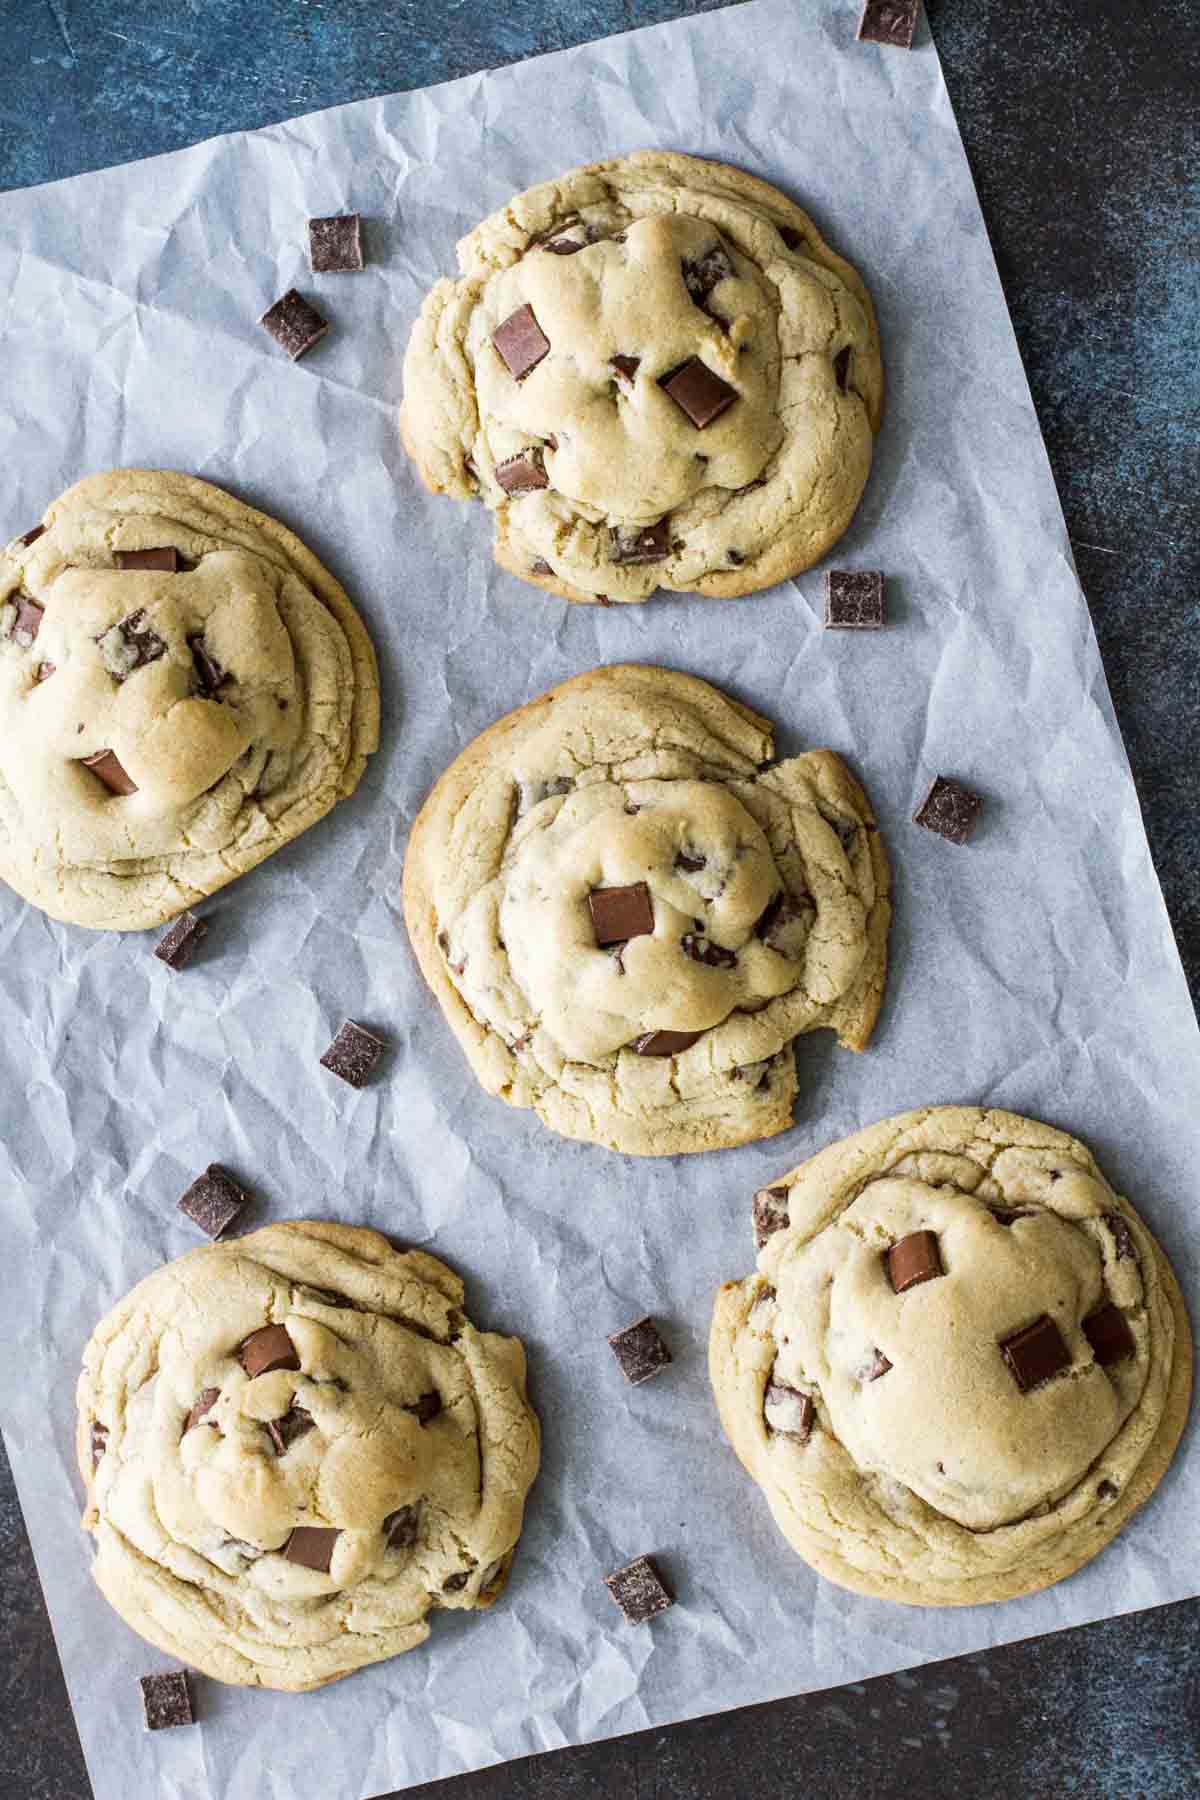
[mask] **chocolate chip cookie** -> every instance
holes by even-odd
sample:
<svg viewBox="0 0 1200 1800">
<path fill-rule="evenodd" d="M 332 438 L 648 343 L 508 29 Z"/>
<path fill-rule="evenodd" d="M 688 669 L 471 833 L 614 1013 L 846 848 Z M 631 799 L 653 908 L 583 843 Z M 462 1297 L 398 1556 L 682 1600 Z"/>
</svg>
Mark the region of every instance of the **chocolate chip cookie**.
<svg viewBox="0 0 1200 1800">
<path fill-rule="evenodd" d="M 85 478 L 50 506 L 43 521 L 0 551 L 0 878 L 53 917 L 104 930 L 155 927 L 264 859 L 352 793 L 378 740 L 379 690 L 374 652 L 364 627 L 343 589 L 288 529 L 205 482 L 172 471 L 118 470 Z"/>
<path fill-rule="evenodd" d="M 720 1289 L 712 1327 L 709 1361 L 717 1403 L 728 1436 L 792 1546 L 821 1574 L 860 1593 L 920 1605 L 974 1604 L 1035 1592 L 1070 1574 L 1104 1547 L 1155 1488 L 1171 1460 L 1186 1417 L 1193 1352 L 1183 1299 L 1164 1254 L 1129 1203 L 1114 1193 L 1084 1145 L 1059 1130 L 1008 1113 L 944 1107 L 898 1115 L 830 1146 L 754 1197 L 758 1272 Z"/>
<path fill-rule="evenodd" d="M 733 1145 L 788 1129 L 797 1086 L 793 1039 L 826 1026 L 848 1047 L 862 1050 L 871 1035 L 883 993 L 889 913 L 887 860 L 868 800 L 838 755 L 818 749 L 773 765 L 771 724 L 699 679 L 661 668 L 617 664 L 577 677 L 493 725 L 461 754 L 435 787 L 413 827 L 404 873 L 404 914 L 419 963 L 484 1088 L 517 1106 L 531 1107 L 557 1132 L 633 1154 L 671 1154 Z"/>
<path fill-rule="evenodd" d="M 185 1255 L 150 1275 L 98 1325 L 85 1352 L 78 1393 L 77 1451 L 88 1496 L 84 1524 L 97 1541 L 93 1572 L 104 1595 L 128 1624 L 161 1649 L 222 1681 L 292 1690 L 312 1688 L 423 1643 L 433 1607 L 473 1610 L 490 1606 L 505 1584 L 539 1457 L 539 1430 L 525 1395 L 525 1359 L 519 1340 L 476 1331 L 462 1314 L 463 1284 L 443 1263 L 421 1251 L 398 1252 L 373 1231 L 329 1223 L 290 1222 Z"/>
<path fill-rule="evenodd" d="M 716 596 L 740 596 L 782 580 L 817 562 L 845 531 L 865 486 L 882 409 L 883 382 L 876 323 L 867 290 L 853 268 L 827 246 L 808 215 L 774 187 L 736 169 L 674 153 L 646 151 L 577 169 L 516 197 L 459 243 L 460 278 L 436 283 L 413 330 L 405 361 L 401 435 L 428 488 L 458 498 L 481 497 L 495 515 L 495 559 L 515 574 L 571 601 L 643 601 L 659 587 Z"/>
</svg>

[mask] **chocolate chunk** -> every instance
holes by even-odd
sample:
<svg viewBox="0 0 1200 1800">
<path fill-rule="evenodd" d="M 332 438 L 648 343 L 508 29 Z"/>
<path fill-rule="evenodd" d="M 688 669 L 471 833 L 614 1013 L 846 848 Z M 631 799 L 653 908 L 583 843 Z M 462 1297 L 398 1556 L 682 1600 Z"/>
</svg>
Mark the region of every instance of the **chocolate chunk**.
<svg viewBox="0 0 1200 1800">
<path fill-rule="evenodd" d="M 704 869 L 708 863 L 705 856 L 685 850 L 681 850 L 676 853 L 673 866 L 675 870 L 683 872 L 698 872 Z"/>
<path fill-rule="evenodd" d="M 883 574 L 878 571 L 829 570 L 826 577 L 826 604 L 825 627 L 836 629 L 880 629 L 884 624 L 884 597 Z"/>
<path fill-rule="evenodd" d="M 743 566 L 746 560 L 745 554 L 735 548 L 729 548 L 726 552 L 726 559 L 732 566 L 737 567 Z"/>
<path fill-rule="evenodd" d="M 44 535 L 47 529 L 46 524 L 38 524 L 16 539 L 16 544 L 26 548 L 30 547 Z"/>
<path fill-rule="evenodd" d="M 328 321 L 293 288 L 289 290 L 262 315 L 259 321 L 294 362 L 309 351 L 328 331 Z"/>
<path fill-rule="evenodd" d="M 166 652 L 166 643 L 150 624 L 145 610 L 139 610 L 108 629 L 97 639 L 106 671 L 118 682 L 122 682 L 139 669 L 160 659 Z"/>
<path fill-rule="evenodd" d="M 737 963 L 737 953 L 714 943 L 704 936 L 689 933 L 684 935 L 681 941 L 681 945 L 685 953 L 693 960 L 711 967 L 731 967 Z"/>
<path fill-rule="evenodd" d="M 873 1382 L 889 1372 L 894 1365 L 877 1347 L 873 1350 L 871 1362 L 864 1371 L 863 1378 L 864 1382 Z"/>
<path fill-rule="evenodd" d="M 787 248 L 793 251 L 800 249 L 805 243 L 804 235 L 797 229 L 788 225 L 779 225 L 777 229 L 780 237 Z"/>
<path fill-rule="evenodd" d="M 90 1435 L 89 1439 L 93 1473 L 95 1472 L 105 1452 L 108 1438 L 108 1428 L 98 1421 L 93 1421 L 90 1428 Z"/>
<path fill-rule="evenodd" d="M 1097 1497 L 1104 1500 L 1115 1498 L 1119 1490 L 1115 1484 L 1107 1479 L 1102 1479 L 1097 1486 Z"/>
<path fill-rule="evenodd" d="M 440 1414 L 443 1408 L 441 1396 L 435 1391 L 429 1391 L 422 1394 L 416 1402 L 406 1405 L 404 1410 L 414 1413 L 420 1425 L 425 1425 Z"/>
<path fill-rule="evenodd" d="M 815 1419 L 815 1406 L 812 1398 L 787 1384 L 771 1380 L 767 1386 L 764 1397 L 764 1420 L 773 1433 L 788 1437 L 800 1443 L 808 1442 Z"/>
<path fill-rule="evenodd" d="M 266 1429 L 277 1455 L 282 1457 L 291 1444 L 315 1428 L 315 1421 L 306 1409 L 293 1404 L 288 1412 L 276 1419 L 266 1423 Z"/>
<path fill-rule="evenodd" d="M 847 391 L 849 371 L 852 354 L 852 346 L 846 346 L 837 352 L 833 359 L 833 366 L 836 384 L 843 394 Z"/>
<path fill-rule="evenodd" d="M 1055 1322 L 1047 1315 L 1042 1315 L 1037 1320 L 1000 1343 L 999 1347 L 1021 1392 L 1026 1393 L 1041 1385 L 1071 1366 L 1070 1352 Z"/>
<path fill-rule="evenodd" d="M 552 566 L 542 558 L 538 558 L 532 563 L 530 572 L 535 575 L 543 576 L 550 575 L 554 573 Z"/>
<path fill-rule="evenodd" d="M 964 845 L 972 833 L 983 803 L 982 798 L 954 779 L 938 775 L 913 816 L 914 822 L 958 845 Z"/>
<path fill-rule="evenodd" d="M 643 1034 L 633 1041 L 632 1048 L 637 1055 L 659 1057 L 681 1054 L 693 1045 L 704 1035 L 701 1031 L 689 1032 L 666 1030 L 657 1030 Z"/>
<path fill-rule="evenodd" d="M 1125 1316 L 1119 1307 L 1111 1303 L 1107 1303 L 1082 1321 L 1082 1329 L 1091 1347 L 1095 1361 L 1106 1367 L 1136 1354 L 1135 1341 Z"/>
<path fill-rule="evenodd" d="M 402 1507 L 388 1515 L 383 1522 L 383 1530 L 389 1549 L 401 1549 L 410 1547 L 417 1541 L 419 1512 L 416 1507 L 410 1505 Z"/>
<path fill-rule="evenodd" d="M 469 1583 L 471 1571 L 459 1571 L 447 1577 L 443 1584 L 442 1592 L 462 1592 Z"/>
<path fill-rule="evenodd" d="M 540 328 L 531 305 L 526 304 L 510 315 L 493 333 L 492 343 L 515 379 L 520 382 L 543 360 L 550 350 L 550 342 Z"/>
<path fill-rule="evenodd" d="M 671 1354 L 664 1342 L 652 1317 L 646 1316 L 609 1337 L 607 1341 L 628 1382 L 635 1385 L 643 1383 L 658 1373 L 672 1362 Z"/>
<path fill-rule="evenodd" d="M 1030 1209 L 1016 1209 L 996 1207 L 990 1207 L 990 1211 L 998 1223 L 1004 1226 L 1011 1226 L 1015 1220 L 1034 1215 Z"/>
<path fill-rule="evenodd" d="M 563 234 L 543 241 L 539 247 L 552 254 L 559 256 L 569 256 L 577 253 L 587 246 L 587 240 L 582 238 L 577 239 Z"/>
<path fill-rule="evenodd" d="M 651 526 L 643 528 L 611 527 L 610 536 L 613 562 L 620 564 L 646 564 L 663 560 L 670 552 L 669 516 L 665 516 Z"/>
<path fill-rule="evenodd" d="M 645 1623 L 671 1606 L 673 1599 L 652 1559 L 642 1555 L 604 1578 L 606 1587 L 630 1624 Z"/>
<path fill-rule="evenodd" d="M 708 311 L 707 302 L 714 289 L 724 280 L 736 277 L 736 270 L 723 243 L 719 239 L 697 258 L 685 258 L 682 262 L 682 273 L 687 292 L 694 303 L 704 311 Z"/>
<path fill-rule="evenodd" d="M 223 1166 L 213 1163 L 195 1180 L 179 1200 L 178 1207 L 211 1239 L 219 1238 L 247 1203 L 248 1196 Z"/>
<path fill-rule="evenodd" d="M 540 451 L 530 450 L 510 457 L 496 466 L 495 475 L 497 482 L 506 493 L 512 494 L 547 489 L 550 484 L 544 469 Z"/>
<path fill-rule="evenodd" d="M 907 1235 L 891 1247 L 886 1254 L 887 1269 L 894 1293 L 900 1294 L 914 1286 L 943 1275 L 938 1239 L 934 1231 L 922 1230 Z"/>
<path fill-rule="evenodd" d="M 756 1245 L 760 1250 L 772 1235 L 779 1231 L 788 1229 L 790 1224 L 788 1187 L 779 1186 L 760 1189 L 753 1195 L 752 1214 Z"/>
<path fill-rule="evenodd" d="M 111 749 L 105 749 L 81 759 L 84 766 L 88 768 L 116 795 L 128 796 L 138 792 L 137 784 L 133 782 Z"/>
<path fill-rule="evenodd" d="M 260 1328 L 248 1335 L 238 1348 L 237 1355 L 248 1378 L 252 1379 L 281 1370 L 298 1371 L 301 1365 L 299 1356 L 285 1326 L 278 1324 L 270 1324 Z"/>
<path fill-rule="evenodd" d="M 179 562 L 178 550 L 172 546 L 115 552 L 116 568 L 123 571 L 141 571 L 178 572 Z"/>
<path fill-rule="evenodd" d="M 188 962 L 208 928 L 207 923 L 188 910 L 178 917 L 154 948 L 154 955 L 175 971 L 182 969 Z"/>
<path fill-rule="evenodd" d="M 636 356 L 625 354 L 617 354 L 610 358 L 610 365 L 617 373 L 618 377 L 626 380 L 632 383 L 640 366 L 641 358 Z"/>
<path fill-rule="evenodd" d="M 603 947 L 639 936 L 654 934 L 654 911 L 647 883 L 640 882 L 627 886 L 594 889 L 588 894 L 588 905 L 597 945 Z"/>
<path fill-rule="evenodd" d="M 192 654 L 194 675 L 199 693 L 204 697 L 211 697 L 229 678 L 226 672 L 209 653 L 202 635 L 191 635 L 187 641 Z"/>
<path fill-rule="evenodd" d="M 209 1387 L 202 1390 L 194 1402 L 188 1414 L 183 1428 L 185 1434 L 201 1422 L 220 1398 L 220 1388 Z M 210 1425 L 215 1427 L 216 1421 L 209 1421 Z"/>
<path fill-rule="evenodd" d="M 339 1529 L 329 1528 L 296 1526 L 283 1549 L 284 1558 L 290 1562 L 314 1571 L 327 1574 L 330 1569 L 335 1544 L 340 1534 Z"/>
<path fill-rule="evenodd" d="M 660 386 L 685 414 L 697 429 L 704 429 L 725 412 L 739 397 L 738 392 L 713 371 L 698 357 L 692 357 L 660 379 Z"/>
<path fill-rule="evenodd" d="M 379 1059 L 389 1046 L 386 1040 L 372 1033 L 355 1021 L 345 1020 L 320 1060 L 321 1065 L 356 1089 L 362 1089 L 366 1084 Z"/>
<path fill-rule="evenodd" d="M 911 49 L 918 15 L 919 0 L 865 0 L 857 34 L 860 41 L 873 42 L 906 49 Z"/>
<path fill-rule="evenodd" d="M 1114 1240 L 1116 1255 L 1118 1260 L 1138 1260 L 1138 1254 L 1132 1234 L 1126 1221 L 1122 1215 L 1116 1212 L 1110 1212 L 1105 1215 L 1105 1222 Z"/>
<path fill-rule="evenodd" d="M 754 927 L 754 934 L 770 948 L 782 954 L 782 946 L 779 939 L 788 926 L 803 916 L 803 909 L 800 901 L 781 889 L 768 904 Z"/>
<path fill-rule="evenodd" d="M 313 218 L 308 221 L 310 261 L 313 273 L 358 272 L 364 267 L 361 233 L 361 222 L 359 213 Z"/>
<path fill-rule="evenodd" d="M 13 619 L 8 634 L 9 638 L 25 650 L 31 648 L 38 635 L 44 616 L 44 608 L 27 595 L 20 591 L 15 598 Z"/>
<path fill-rule="evenodd" d="M 140 1682 L 146 1729 L 151 1731 L 193 1724 L 194 1720 L 186 1672 L 176 1671 L 142 1676 Z"/>
<path fill-rule="evenodd" d="M 50 677 L 55 672 L 56 666 L 49 662 L 42 662 L 37 667 L 35 671 L 35 682 L 39 684 Z"/>
</svg>

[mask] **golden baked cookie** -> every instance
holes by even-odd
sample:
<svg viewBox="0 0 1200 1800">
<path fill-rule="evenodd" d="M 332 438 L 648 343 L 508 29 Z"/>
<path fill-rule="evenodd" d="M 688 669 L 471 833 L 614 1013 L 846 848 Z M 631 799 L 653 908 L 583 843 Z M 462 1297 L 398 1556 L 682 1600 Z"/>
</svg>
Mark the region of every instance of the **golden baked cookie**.
<svg viewBox="0 0 1200 1800">
<path fill-rule="evenodd" d="M 1112 1191 L 1085 1146 L 1061 1131 L 1009 1113 L 942 1106 L 898 1115 L 830 1146 L 754 1197 L 759 1269 L 718 1294 L 710 1342 L 711 1379 L 726 1433 L 792 1546 L 822 1575 L 861 1593 L 919 1605 L 975 1604 L 1038 1591 L 1067 1576 L 1101 1550 L 1149 1496 L 1171 1460 L 1184 1424 L 1191 1387 L 1192 1347 L 1182 1294 L 1162 1251 L 1130 1204 Z"/>
<path fill-rule="evenodd" d="M 525 1396 L 525 1357 L 519 1340 L 476 1331 L 462 1314 L 463 1284 L 443 1263 L 421 1251 L 398 1252 L 374 1231 L 331 1223 L 289 1222 L 191 1252 L 150 1274 L 97 1327 L 86 1349 L 78 1392 L 78 1458 L 89 1496 L 83 1523 L 97 1541 L 93 1573 L 106 1598 L 129 1625 L 156 1646 L 222 1681 L 294 1690 L 312 1688 L 423 1643 L 430 1609 L 490 1607 L 505 1583 L 539 1457 L 539 1426 Z"/>
<path fill-rule="evenodd" d="M 660 1155 L 730 1146 L 788 1129 L 797 1088 L 793 1039 L 826 1026 L 850 1049 L 866 1047 L 882 1000 L 890 910 L 888 863 L 867 797 L 840 757 L 825 749 L 774 763 L 771 724 L 699 679 L 663 668 L 616 664 L 574 678 L 489 727 L 438 781 L 413 827 L 404 872 L 404 918 L 421 968 L 484 1087 L 566 1135 L 634 1154 Z"/>
<path fill-rule="evenodd" d="M 740 596 L 782 580 L 817 562 L 845 531 L 865 486 L 882 410 L 883 379 L 874 313 L 863 281 L 823 240 L 809 216 L 767 182 L 727 166 L 669 152 L 644 151 L 574 170 L 521 194 L 470 233 L 457 248 L 462 277 L 435 284 L 414 327 L 405 360 L 401 437 L 428 488 L 458 498 L 481 497 L 495 515 L 495 559 L 515 574 L 571 601 L 643 601 L 659 587 L 716 596 Z"/>
<path fill-rule="evenodd" d="M 0 878 L 53 917 L 103 930 L 155 927 L 266 858 L 352 793 L 378 740 L 379 688 L 374 652 L 362 622 L 342 588 L 289 530 L 208 483 L 174 472 L 129 469 L 89 476 L 51 505 L 43 522 L 0 552 Z"/>
</svg>

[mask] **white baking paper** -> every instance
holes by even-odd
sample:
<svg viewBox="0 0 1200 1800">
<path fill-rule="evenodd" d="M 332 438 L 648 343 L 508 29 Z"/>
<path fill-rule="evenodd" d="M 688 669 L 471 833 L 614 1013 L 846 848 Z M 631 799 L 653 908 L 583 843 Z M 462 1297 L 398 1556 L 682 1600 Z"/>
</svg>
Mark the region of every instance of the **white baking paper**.
<svg viewBox="0 0 1200 1800">
<path fill-rule="evenodd" d="M 0 1411 L 98 1800 L 352 1800 L 494 1761 L 851 1680 L 1193 1594 L 1200 1588 L 1199 1438 L 1192 1432 L 1152 1503 L 1093 1565 L 1037 1598 L 937 1613 L 870 1602 L 819 1580 L 789 1551 L 723 1440 L 708 1390 L 704 1349 L 713 1288 L 752 1266 L 751 1191 L 828 1141 L 903 1107 L 964 1099 L 1024 1110 L 1081 1134 L 1160 1236 L 1193 1296 L 1200 1259 L 1200 1042 L 997 274 L 933 46 L 924 30 L 913 54 L 857 44 L 852 0 L 762 0 L 437 88 L 365 102 L 130 166 L 0 198 L 3 536 L 25 529 L 75 477 L 120 463 L 183 468 L 223 484 L 292 525 L 347 584 L 378 644 L 384 683 L 384 744 L 354 800 L 211 903 L 204 958 L 178 977 L 150 956 L 151 939 L 70 930 L 0 893 L 4 1369 Z M 822 1034 L 800 1045 L 803 1091 L 792 1133 L 766 1144 L 700 1157 L 641 1162 L 561 1140 L 480 1091 L 415 970 L 397 904 L 406 831 L 433 778 L 497 715 L 582 669 L 625 658 L 683 666 L 777 719 L 781 750 L 832 744 L 866 780 L 895 862 L 897 906 L 888 997 L 871 1052 L 854 1058 Z M 135 1678 L 165 1660 L 139 1643 L 92 1589 L 71 1450 L 78 1356 L 94 1322 L 144 1273 L 198 1241 L 174 1201 L 209 1160 L 230 1164 L 261 1196 L 249 1224 L 310 1214 L 364 1222 L 440 1253 L 465 1275 L 475 1320 L 525 1338 L 546 1453 L 508 1593 L 490 1616 L 438 1616 L 427 1647 L 315 1694 L 295 1697 L 197 1684 L 199 1729 L 143 1734 Z M 867 278 L 880 312 L 890 403 L 867 495 L 836 562 L 886 570 L 891 624 L 882 634 L 825 633 L 820 571 L 740 603 L 673 598 L 616 609 L 567 607 L 492 568 L 486 512 L 423 494 L 396 441 L 401 351 L 424 290 L 453 265 L 456 238 L 513 192 L 575 163 L 645 145 L 676 147 L 744 165 L 795 194 Z M 913 805 L 935 771 L 958 774 L 988 799 L 975 842 L 960 850 L 910 825 Z M 605 1571 L 647 1550 L 660 1556 L 679 1603 L 650 1627 L 629 1628 L 600 1584 Z M 349 207 L 367 216 L 367 272 L 314 279 L 307 269 L 305 220 Z M 396 1045 L 372 1086 L 356 1095 L 317 1065 L 343 1015 L 381 1027 Z M 661 1319 L 675 1366 L 643 1389 L 626 1387 L 603 1336 L 647 1310 Z M 294 282 L 331 317 L 329 338 L 292 366 L 255 321 Z"/>
</svg>

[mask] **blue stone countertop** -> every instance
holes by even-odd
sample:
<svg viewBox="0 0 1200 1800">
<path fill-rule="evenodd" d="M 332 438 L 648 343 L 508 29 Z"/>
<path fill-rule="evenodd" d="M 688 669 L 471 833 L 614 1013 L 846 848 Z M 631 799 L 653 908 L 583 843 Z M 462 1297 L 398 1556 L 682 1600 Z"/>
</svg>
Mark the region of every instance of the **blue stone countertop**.
<svg viewBox="0 0 1200 1800">
<path fill-rule="evenodd" d="M 1152 847 L 1194 996 L 1200 983 L 1200 346 L 1200 23 L 1195 0 L 928 0 L 927 9 L 984 207 L 1139 790 Z M 409 1791 L 414 1800 L 756 1800 L 804 1794 L 824 1800 L 954 1797 L 983 1800 L 1195 1800 L 1200 1793 L 1200 1603 L 1190 1602 L 838 1690 L 539 1758 Z M 0 99 L 0 189 L 43 182 L 370 95 L 412 88 L 631 27 L 715 8 L 710 0 L 327 0 L 0 0 L 4 70 Z M 0 1798 L 14 1800 L 90 1800 L 89 1787 L 11 1478 L 0 1455 Z"/>
</svg>

